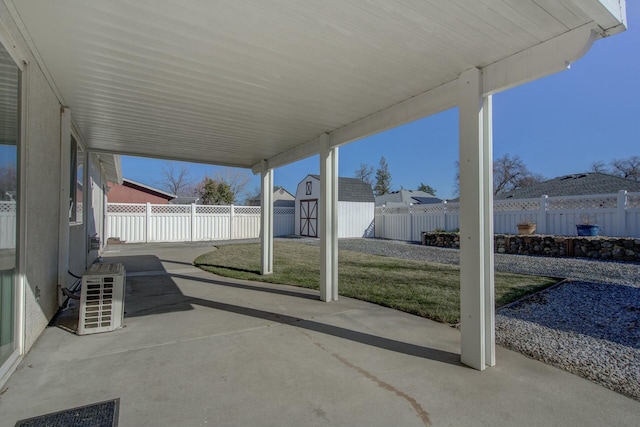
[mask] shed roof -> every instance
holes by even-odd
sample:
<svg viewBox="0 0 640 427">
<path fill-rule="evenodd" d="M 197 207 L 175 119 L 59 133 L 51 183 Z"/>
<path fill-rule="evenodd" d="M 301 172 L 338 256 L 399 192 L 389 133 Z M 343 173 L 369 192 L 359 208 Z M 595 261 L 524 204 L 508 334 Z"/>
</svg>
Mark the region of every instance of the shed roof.
<svg viewBox="0 0 640 427">
<path fill-rule="evenodd" d="M 354 202 L 375 203 L 375 198 L 371 186 L 359 179 L 346 177 L 339 177 L 338 184 L 338 201 Z M 320 176 L 318 175 L 311 174 L 307 176 L 310 176 L 320 181 Z"/>
<path fill-rule="evenodd" d="M 561 176 L 535 184 L 529 187 L 517 189 L 503 194 L 496 195 L 494 199 L 520 199 L 540 197 L 546 195 L 551 197 L 602 194 L 606 194 L 615 193 L 621 190 L 626 190 L 632 192 L 640 192 L 640 181 L 632 180 L 598 172 L 588 172 L 584 173 Z"/>
</svg>

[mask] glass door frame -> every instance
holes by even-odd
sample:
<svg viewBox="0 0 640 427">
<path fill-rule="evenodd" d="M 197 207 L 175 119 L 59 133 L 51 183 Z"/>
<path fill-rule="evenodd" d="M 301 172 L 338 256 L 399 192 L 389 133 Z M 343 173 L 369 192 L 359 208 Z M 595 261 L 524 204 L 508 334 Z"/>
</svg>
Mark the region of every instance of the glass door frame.
<svg viewBox="0 0 640 427">
<path fill-rule="evenodd" d="M 25 210 L 26 204 L 26 146 L 25 142 L 27 113 L 26 106 L 26 83 L 28 79 L 27 68 L 28 62 L 25 55 L 19 48 L 2 22 L 0 22 L 0 43 L 12 58 L 18 70 L 18 101 L 17 154 L 16 164 L 17 168 L 17 195 L 16 208 L 17 212 L 16 223 L 16 264 L 14 279 L 14 350 L 0 367 L 0 387 L 4 384 L 19 362 L 24 353 L 25 337 L 25 282 L 26 249 L 24 243 L 26 239 L 26 214 Z"/>
</svg>

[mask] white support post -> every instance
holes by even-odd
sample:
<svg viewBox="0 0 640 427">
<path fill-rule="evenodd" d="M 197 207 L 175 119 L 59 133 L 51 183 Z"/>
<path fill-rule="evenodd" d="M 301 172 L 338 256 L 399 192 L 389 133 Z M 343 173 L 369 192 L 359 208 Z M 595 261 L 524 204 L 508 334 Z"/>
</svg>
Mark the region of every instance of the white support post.
<svg viewBox="0 0 640 427">
<path fill-rule="evenodd" d="M 331 210 L 332 212 L 332 232 L 333 236 L 332 243 L 332 299 L 337 302 L 338 299 L 338 294 L 339 290 L 338 285 L 338 271 L 339 267 L 338 260 L 338 202 L 339 180 L 338 168 L 339 162 L 339 147 L 333 148 L 332 163 L 332 173 L 333 177 L 332 184 Z"/>
<path fill-rule="evenodd" d="M 442 211 L 440 221 L 440 228 L 445 231 L 447 231 L 447 219 L 446 221 L 447 215 L 447 201 L 443 199 L 442 204 Z"/>
<path fill-rule="evenodd" d="M 191 204 L 190 217 L 190 222 L 191 230 L 190 228 L 191 234 L 190 232 L 192 242 L 196 240 L 196 232 L 195 234 L 196 228 L 196 206 L 198 206 L 194 203 Z"/>
<path fill-rule="evenodd" d="M 484 206 L 492 200 L 492 188 L 488 187 L 492 180 L 484 176 L 492 173 L 491 144 L 491 130 L 485 128 L 491 120 L 491 101 L 483 99 L 481 70 L 473 68 L 462 73 L 458 79 L 460 152 L 460 226 L 461 312 L 461 362 L 478 370 L 484 370 L 487 364 L 493 364 L 493 294 L 492 233 L 491 217 L 492 205 Z"/>
<path fill-rule="evenodd" d="M 484 236 L 485 274 L 484 278 L 485 312 L 485 362 L 487 366 L 495 366 L 495 325 L 494 258 L 494 231 L 493 198 L 493 172 L 492 127 L 492 95 L 483 98 L 482 117 L 482 129 L 483 169 L 484 189 L 483 193 L 484 213 Z"/>
<path fill-rule="evenodd" d="M 408 222 L 409 220 L 408 229 L 408 233 L 409 237 L 408 240 L 409 242 L 413 241 L 413 203 L 410 203 L 408 209 Z"/>
<path fill-rule="evenodd" d="M 229 215 L 229 240 L 233 240 L 234 238 L 234 206 L 235 205 L 231 204 L 229 206 L 230 210 Z"/>
<path fill-rule="evenodd" d="M 261 249 L 261 275 L 268 275 L 273 273 L 273 181 L 273 170 L 267 168 L 267 162 L 263 160 L 263 166 L 261 174 L 261 227 L 260 231 Z"/>
<path fill-rule="evenodd" d="M 627 237 L 626 222 L 627 193 L 627 190 L 621 190 L 618 192 L 617 205 L 617 236 L 623 237 Z"/>
<path fill-rule="evenodd" d="M 320 280 L 320 300 L 327 302 L 337 298 L 337 219 L 333 218 L 337 211 L 337 192 L 334 193 L 338 181 L 337 166 L 337 150 L 330 147 L 330 138 L 328 134 L 323 134 L 319 140 L 320 148 L 320 185 L 319 218 L 320 246 L 321 253 Z"/>
<path fill-rule="evenodd" d="M 71 139 L 71 110 L 66 107 L 61 107 L 60 152 L 60 173 L 59 224 L 58 249 L 58 285 L 59 289 L 58 298 L 60 304 L 64 303 L 64 296 L 61 291 L 61 287 L 67 287 L 67 282 L 69 266 L 69 220 L 70 198 L 70 161 Z"/>
<path fill-rule="evenodd" d="M 148 201 L 146 204 L 145 217 L 145 242 L 148 242 L 147 243 L 151 241 L 151 211 L 152 213 L 151 205 Z"/>
<path fill-rule="evenodd" d="M 538 234 L 548 234 L 547 227 L 547 220 L 548 198 L 547 194 L 540 197 L 540 205 L 538 214 L 538 218 L 536 219 L 537 229 Z"/>
</svg>

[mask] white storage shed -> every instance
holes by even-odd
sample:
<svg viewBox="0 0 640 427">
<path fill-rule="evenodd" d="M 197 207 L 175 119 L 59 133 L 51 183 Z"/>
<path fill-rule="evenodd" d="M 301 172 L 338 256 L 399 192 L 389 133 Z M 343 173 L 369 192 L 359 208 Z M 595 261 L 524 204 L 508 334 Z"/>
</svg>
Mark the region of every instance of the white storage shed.
<svg viewBox="0 0 640 427">
<path fill-rule="evenodd" d="M 374 237 L 374 226 L 375 200 L 371 186 L 358 179 L 354 178 L 339 177 L 338 188 L 338 238 L 351 237 Z M 319 237 L 320 189 L 320 175 L 309 174 L 297 186 L 295 201 L 295 234 L 310 237 Z"/>
</svg>

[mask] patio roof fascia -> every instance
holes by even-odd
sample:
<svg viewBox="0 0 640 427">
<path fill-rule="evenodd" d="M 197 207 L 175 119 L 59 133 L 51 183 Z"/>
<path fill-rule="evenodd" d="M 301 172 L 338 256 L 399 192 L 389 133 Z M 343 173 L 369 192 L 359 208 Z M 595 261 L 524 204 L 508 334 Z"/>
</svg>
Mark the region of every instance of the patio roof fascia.
<svg viewBox="0 0 640 427">
<path fill-rule="evenodd" d="M 586 54 L 596 40 L 623 31 L 626 27 L 622 21 L 616 21 L 617 25 L 604 29 L 594 21 L 484 67 L 480 69 L 482 74 L 483 95 L 491 95 L 570 68 L 570 64 L 576 61 Z M 426 117 L 433 115 L 457 106 L 458 98 L 458 79 L 427 91 L 337 129 L 329 132 L 332 148 Z M 273 169 L 320 153 L 320 136 L 265 160 L 268 169 Z M 253 174 L 259 174 L 263 169 L 265 163 L 259 162 L 252 167 Z"/>
</svg>

